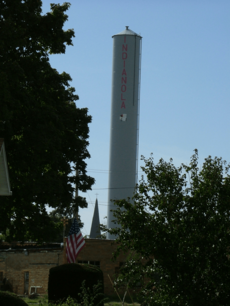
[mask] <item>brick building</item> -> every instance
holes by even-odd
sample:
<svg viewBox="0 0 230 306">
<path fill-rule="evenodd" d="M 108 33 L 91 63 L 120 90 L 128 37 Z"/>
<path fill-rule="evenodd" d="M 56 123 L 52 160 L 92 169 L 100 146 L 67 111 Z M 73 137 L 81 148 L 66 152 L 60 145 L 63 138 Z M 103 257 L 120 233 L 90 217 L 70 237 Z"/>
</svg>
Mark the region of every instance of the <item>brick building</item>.
<svg viewBox="0 0 230 306">
<path fill-rule="evenodd" d="M 0 286 L 4 279 L 7 279 L 13 290 L 16 294 L 21 295 L 35 291 L 35 286 L 38 294 L 46 294 L 48 287 L 49 268 L 66 263 L 65 249 L 59 244 L 45 245 L 42 247 L 37 247 L 31 244 L 18 245 L 9 245 L 3 242 L 0 246 Z M 120 265 L 125 261 L 128 254 L 121 254 L 114 263 L 112 260 L 112 254 L 116 249 L 116 245 L 114 244 L 114 240 L 96 239 L 85 239 L 86 245 L 81 251 L 77 258 L 77 263 L 89 263 L 99 266 L 103 272 L 104 276 L 104 293 L 109 296 L 112 296 L 116 294 L 108 276 L 108 274 L 113 282 L 115 275 L 119 270 Z"/>
<path fill-rule="evenodd" d="M 63 260 L 63 248 L 60 247 L 60 244 L 48 245 L 41 248 L 36 248 L 36 246 L 31 244 L 24 244 L 23 246 L 17 245 L 10 245 L 2 244 L 0 247 L 0 286 L 4 279 L 7 279 L 7 283 L 11 285 L 14 292 L 19 295 L 28 294 L 30 290 L 34 291 L 34 287 L 33 289 L 32 286 L 41 286 L 41 288 L 37 289 L 37 293 L 46 293 L 48 282 L 49 269 L 57 265 L 62 264 Z"/>
</svg>

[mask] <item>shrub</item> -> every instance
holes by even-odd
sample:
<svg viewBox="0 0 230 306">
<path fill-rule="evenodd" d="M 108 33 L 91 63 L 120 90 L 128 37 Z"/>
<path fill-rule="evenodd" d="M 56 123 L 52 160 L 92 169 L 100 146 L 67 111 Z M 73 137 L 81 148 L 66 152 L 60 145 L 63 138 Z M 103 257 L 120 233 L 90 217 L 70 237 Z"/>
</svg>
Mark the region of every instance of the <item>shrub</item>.
<svg viewBox="0 0 230 306">
<path fill-rule="evenodd" d="M 103 306 L 104 304 L 101 300 L 101 296 L 104 292 L 104 286 L 103 273 L 99 268 L 92 265 L 83 265 L 72 263 L 74 264 L 66 264 L 51 268 L 49 272 L 48 291 L 48 296 L 49 302 L 55 302 L 62 301 L 62 302 L 66 301 L 67 297 L 70 297 L 74 299 L 79 303 L 82 302 L 82 298 L 78 295 L 82 293 L 82 289 L 81 291 L 83 281 L 85 280 L 85 286 L 88 290 L 86 291 L 93 292 L 94 290 L 94 286 L 100 281 L 101 285 L 98 292 L 99 293 L 98 297 L 94 300 L 92 305 L 99 305 Z"/>
<path fill-rule="evenodd" d="M 8 279 L 4 278 L 3 280 L 3 284 L 0 286 L 0 290 L 2 291 L 6 291 L 14 293 L 13 292 L 13 290 L 12 285 Z"/>
<path fill-rule="evenodd" d="M 0 291 L 0 305 L 5 306 L 27 306 L 29 305 L 25 302 L 15 294 L 10 292 L 2 291 Z"/>
<path fill-rule="evenodd" d="M 97 285 L 93 285 L 93 292 L 88 288 L 85 287 L 85 280 L 82 282 L 81 293 L 78 293 L 79 298 L 80 297 L 82 306 L 91 306 L 98 305 L 96 306 L 103 305 L 103 301 L 104 302 L 108 300 L 108 298 L 105 298 L 103 293 L 101 291 L 102 284 L 99 280 Z"/>
</svg>

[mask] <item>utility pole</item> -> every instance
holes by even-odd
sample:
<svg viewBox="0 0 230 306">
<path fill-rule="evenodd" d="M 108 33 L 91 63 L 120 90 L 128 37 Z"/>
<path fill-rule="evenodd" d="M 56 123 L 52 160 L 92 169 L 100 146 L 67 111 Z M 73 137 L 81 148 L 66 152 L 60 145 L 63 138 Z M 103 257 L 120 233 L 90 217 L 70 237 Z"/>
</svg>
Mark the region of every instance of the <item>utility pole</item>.
<svg viewBox="0 0 230 306">
<path fill-rule="evenodd" d="M 77 204 L 77 207 L 73 214 L 73 219 L 75 216 L 78 222 L 78 211 L 79 209 Z M 78 194 L 78 188 L 77 183 L 76 181 L 75 190 L 75 200 L 77 200 Z M 78 177 L 78 171 L 76 168 L 76 177 Z"/>
</svg>

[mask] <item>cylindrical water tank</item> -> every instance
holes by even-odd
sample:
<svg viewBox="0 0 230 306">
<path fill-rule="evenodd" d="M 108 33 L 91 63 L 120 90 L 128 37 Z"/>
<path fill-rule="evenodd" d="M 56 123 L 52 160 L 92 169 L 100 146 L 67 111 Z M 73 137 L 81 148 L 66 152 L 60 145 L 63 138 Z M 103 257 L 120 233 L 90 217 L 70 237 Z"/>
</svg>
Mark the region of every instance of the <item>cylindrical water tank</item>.
<svg viewBox="0 0 230 306">
<path fill-rule="evenodd" d="M 108 199 L 107 227 L 110 228 L 118 227 L 111 221 L 115 219 L 110 209 L 117 209 L 111 200 L 132 198 L 137 181 L 137 171 L 139 126 L 140 82 L 141 36 L 135 33 L 126 26 L 126 30 L 113 36 L 113 55 L 112 78 L 111 116 L 110 147 Z M 115 236 L 107 233 L 107 239 L 115 239 Z"/>
</svg>

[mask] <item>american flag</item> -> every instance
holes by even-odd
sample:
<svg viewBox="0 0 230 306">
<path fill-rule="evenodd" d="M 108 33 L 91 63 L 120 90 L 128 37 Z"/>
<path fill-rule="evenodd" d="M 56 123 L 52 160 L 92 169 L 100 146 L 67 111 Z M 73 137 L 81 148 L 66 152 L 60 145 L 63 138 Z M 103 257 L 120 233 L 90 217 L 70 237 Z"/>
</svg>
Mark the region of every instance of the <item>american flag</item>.
<svg viewBox="0 0 230 306">
<path fill-rule="evenodd" d="M 77 221 L 75 217 L 74 220 L 68 235 L 66 243 L 67 243 L 66 247 L 66 251 L 67 261 L 70 263 L 75 263 L 76 259 L 76 258 L 78 254 L 84 246 L 85 245 L 85 241 L 82 235 Z"/>
</svg>

